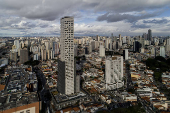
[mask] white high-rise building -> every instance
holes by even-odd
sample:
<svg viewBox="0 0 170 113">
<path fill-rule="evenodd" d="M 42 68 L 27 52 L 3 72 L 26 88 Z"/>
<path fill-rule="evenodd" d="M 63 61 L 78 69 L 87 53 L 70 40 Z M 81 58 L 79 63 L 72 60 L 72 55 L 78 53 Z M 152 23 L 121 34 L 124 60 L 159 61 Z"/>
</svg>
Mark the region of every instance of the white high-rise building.
<svg viewBox="0 0 170 113">
<path fill-rule="evenodd" d="M 168 53 L 170 50 L 170 38 L 168 38 L 167 40 L 166 38 L 166 42 L 165 49 L 166 53 Z"/>
<path fill-rule="evenodd" d="M 20 48 L 23 48 L 24 46 L 24 42 L 22 40 L 20 43 Z"/>
<path fill-rule="evenodd" d="M 75 83 L 79 83 L 76 80 L 74 68 L 74 49 L 74 18 L 72 17 L 67 17 L 69 16 L 61 18 L 60 22 L 61 24 L 61 35 L 60 39 L 61 49 L 60 47 L 61 54 L 60 59 L 58 63 L 58 82 L 57 86 L 60 93 L 68 95 L 71 94 L 75 93 L 78 85 Z"/>
<path fill-rule="evenodd" d="M 124 35 L 123 39 L 123 43 L 126 43 L 126 37 Z"/>
<path fill-rule="evenodd" d="M 110 47 L 109 48 L 111 52 L 113 48 L 113 41 L 111 37 L 110 39 L 110 46 L 109 44 Z"/>
<path fill-rule="evenodd" d="M 95 41 L 93 39 L 91 42 L 91 50 L 93 51 L 95 48 Z"/>
<path fill-rule="evenodd" d="M 98 49 L 99 47 L 99 41 L 95 41 L 95 49 Z"/>
<path fill-rule="evenodd" d="M 145 48 L 144 50 L 143 46 L 140 51 L 140 53 L 144 53 Z"/>
<path fill-rule="evenodd" d="M 105 47 L 107 49 L 109 49 L 109 38 L 106 38 Z"/>
<path fill-rule="evenodd" d="M 160 48 L 160 56 L 165 57 L 165 48 L 166 47 L 162 46 Z"/>
<path fill-rule="evenodd" d="M 125 60 L 128 60 L 128 49 L 125 49 Z"/>
<path fill-rule="evenodd" d="M 170 39 L 169 37 L 166 41 L 166 45 L 170 45 Z"/>
<path fill-rule="evenodd" d="M 101 43 L 100 45 L 99 52 L 99 56 L 102 57 L 106 56 L 105 55 L 105 49 L 103 45 Z"/>
<path fill-rule="evenodd" d="M 155 47 L 152 47 L 151 51 L 151 55 L 154 56 L 156 55 L 156 52 Z"/>
<path fill-rule="evenodd" d="M 46 49 L 42 49 L 41 52 L 41 59 L 42 61 L 47 60 L 47 53 Z"/>
<path fill-rule="evenodd" d="M 54 59 L 54 52 L 55 51 L 51 50 L 51 59 Z"/>
<path fill-rule="evenodd" d="M 17 52 L 20 47 L 20 45 L 19 40 L 15 40 L 14 43 L 14 44 L 16 47 Z"/>
<path fill-rule="evenodd" d="M 45 41 L 45 46 L 47 51 L 50 50 L 50 46 L 49 41 Z"/>
<path fill-rule="evenodd" d="M 34 60 L 39 60 L 39 58 L 38 54 L 34 54 L 33 59 Z"/>
<path fill-rule="evenodd" d="M 112 90 L 118 88 L 120 88 L 124 86 L 123 75 L 123 56 L 117 55 L 113 56 L 112 57 L 110 56 L 106 58 L 105 71 L 106 88 L 106 90 Z"/>
</svg>

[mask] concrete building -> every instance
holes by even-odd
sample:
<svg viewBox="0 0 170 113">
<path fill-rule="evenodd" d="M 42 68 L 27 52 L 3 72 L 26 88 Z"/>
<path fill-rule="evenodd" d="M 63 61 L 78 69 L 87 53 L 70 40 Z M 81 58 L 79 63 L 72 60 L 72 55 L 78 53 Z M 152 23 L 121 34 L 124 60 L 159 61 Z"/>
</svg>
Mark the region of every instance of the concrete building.
<svg viewBox="0 0 170 113">
<path fill-rule="evenodd" d="M 162 46 L 160 48 L 160 56 L 165 57 L 165 48 L 166 47 Z"/>
<path fill-rule="evenodd" d="M 88 48 L 89 53 L 93 52 L 92 51 L 92 46 L 90 44 Z"/>
<path fill-rule="evenodd" d="M 20 43 L 20 48 L 23 48 L 24 46 L 24 44 L 23 39 Z"/>
<path fill-rule="evenodd" d="M 59 53 L 59 43 L 55 42 L 53 42 L 53 44 L 52 48 L 54 52 L 55 55 L 58 55 Z"/>
<path fill-rule="evenodd" d="M 144 50 L 143 46 L 140 50 L 140 53 L 144 53 L 145 48 Z"/>
<path fill-rule="evenodd" d="M 106 38 L 105 48 L 108 49 L 109 49 L 109 38 Z"/>
<path fill-rule="evenodd" d="M 88 47 L 86 47 L 84 48 L 85 54 L 89 54 L 89 52 Z"/>
<path fill-rule="evenodd" d="M 95 48 L 95 41 L 93 41 L 95 40 L 91 41 L 91 46 L 90 44 L 91 48 L 92 52 Z"/>
<path fill-rule="evenodd" d="M 78 54 L 78 49 L 77 45 L 74 45 L 74 56 L 77 56 Z"/>
<path fill-rule="evenodd" d="M 49 41 L 45 41 L 44 44 L 45 42 L 45 46 L 47 51 L 50 50 L 50 45 Z"/>
<path fill-rule="evenodd" d="M 119 41 L 122 41 L 121 36 L 121 34 L 119 34 Z"/>
<path fill-rule="evenodd" d="M 37 78 L 35 73 L 27 70 L 31 69 L 27 66 L 22 65 L 24 66 L 20 67 L 16 66 L 8 66 L 8 68 L 6 68 L 5 72 L 8 78 L 8 80 L 5 87 L 7 87 L 0 93 L 4 95 L 0 95 L 0 113 L 37 113 L 41 112 L 41 105 L 42 105 L 38 95 L 37 92 L 38 87 L 37 86 L 38 83 Z M 27 71 L 25 71 L 26 69 Z"/>
<path fill-rule="evenodd" d="M 168 38 L 167 40 L 166 38 L 166 43 L 165 48 L 166 52 L 169 52 L 170 50 L 170 38 Z"/>
<path fill-rule="evenodd" d="M 139 51 L 141 47 L 141 46 L 140 42 L 136 41 L 133 43 L 133 51 L 136 52 L 141 52 Z"/>
<path fill-rule="evenodd" d="M 30 48 L 30 52 L 36 53 L 40 52 L 40 48 L 39 45 L 34 45 L 36 46 L 31 46 Z"/>
<path fill-rule="evenodd" d="M 142 37 L 145 39 L 143 40 L 147 40 L 147 34 L 145 32 Z"/>
<path fill-rule="evenodd" d="M 151 51 L 151 55 L 155 57 L 156 53 L 156 48 L 154 47 L 152 47 Z"/>
<path fill-rule="evenodd" d="M 39 60 L 39 58 L 38 54 L 34 54 L 33 59 L 34 60 Z"/>
<path fill-rule="evenodd" d="M 0 66 L 4 65 L 8 65 L 8 59 L 6 58 L 1 58 L 0 61 Z"/>
<path fill-rule="evenodd" d="M 20 45 L 19 40 L 15 40 L 14 43 L 14 45 L 16 46 L 17 52 L 20 47 Z"/>
<path fill-rule="evenodd" d="M 99 41 L 95 41 L 95 49 L 98 49 L 99 47 Z"/>
<path fill-rule="evenodd" d="M 112 39 L 110 39 L 109 50 L 112 51 L 113 47 L 113 43 Z"/>
<path fill-rule="evenodd" d="M 148 33 L 148 40 L 151 41 L 152 41 L 152 32 L 149 28 Z"/>
<path fill-rule="evenodd" d="M 110 57 L 110 56 L 106 58 L 105 71 L 106 88 L 106 90 L 112 90 L 118 88 L 120 88 L 124 86 L 123 75 L 123 57 L 119 55 L 117 55 Z"/>
<path fill-rule="evenodd" d="M 169 38 L 167 39 L 166 40 L 166 45 L 170 45 L 170 38 Z"/>
<path fill-rule="evenodd" d="M 61 55 L 60 59 L 58 63 L 58 80 L 57 84 L 58 90 L 60 93 L 68 95 L 73 94 L 76 92 L 75 84 L 76 80 L 75 71 L 74 52 L 74 41 L 73 43 L 74 37 L 74 19 L 75 18 L 66 16 L 66 17 L 61 18 L 60 22 L 61 24 L 61 36 L 60 40 L 61 48 L 60 46 Z"/>
<path fill-rule="evenodd" d="M 42 62 L 43 60 L 47 60 L 47 53 L 46 49 L 42 49 L 41 52 L 41 58 Z"/>
<path fill-rule="evenodd" d="M 123 43 L 126 43 L 126 37 L 124 35 L 123 39 Z"/>
<path fill-rule="evenodd" d="M 124 49 L 123 52 L 123 56 L 125 60 L 128 60 L 128 49 Z"/>
<path fill-rule="evenodd" d="M 55 55 L 53 50 L 51 50 L 51 59 L 55 59 L 54 58 Z"/>
<path fill-rule="evenodd" d="M 27 48 L 23 48 L 25 49 L 21 49 L 20 52 L 20 63 L 22 64 L 28 61 L 29 60 L 28 57 L 28 52 Z"/>
<path fill-rule="evenodd" d="M 96 41 L 100 41 L 100 38 L 97 34 L 96 39 Z"/>
<path fill-rule="evenodd" d="M 100 44 L 99 52 L 99 56 L 102 57 L 106 56 L 105 55 L 105 50 L 104 46 Z"/>
<path fill-rule="evenodd" d="M 10 54 L 10 60 L 16 62 L 17 62 L 17 52 L 11 51 Z"/>
<path fill-rule="evenodd" d="M 47 50 L 47 59 L 51 59 L 51 50 Z"/>
</svg>

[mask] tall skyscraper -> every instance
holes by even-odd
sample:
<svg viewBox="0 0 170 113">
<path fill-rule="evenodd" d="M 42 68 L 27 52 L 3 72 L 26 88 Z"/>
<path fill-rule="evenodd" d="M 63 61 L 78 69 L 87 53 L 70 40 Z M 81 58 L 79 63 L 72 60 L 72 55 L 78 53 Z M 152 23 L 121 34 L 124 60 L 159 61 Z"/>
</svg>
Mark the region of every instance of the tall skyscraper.
<svg viewBox="0 0 170 113">
<path fill-rule="evenodd" d="M 151 51 L 151 55 L 155 57 L 156 53 L 156 48 L 154 47 L 152 47 Z"/>
<path fill-rule="evenodd" d="M 111 57 L 112 56 L 110 56 L 106 58 L 105 71 L 106 89 L 108 90 L 111 90 L 122 87 L 124 85 L 123 78 L 123 56 L 115 55 Z"/>
<path fill-rule="evenodd" d="M 67 95 L 72 94 L 76 92 L 76 79 L 77 81 L 75 74 L 75 70 L 74 53 L 74 41 L 73 43 L 74 37 L 74 19 L 75 18 L 66 16 L 66 17 L 61 18 L 60 22 L 61 26 L 61 35 L 60 40 L 61 48 L 60 46 L 61 52 L 60 59 L 58 63 L 58 85 L 57 83 L 58 90 L 60 93 L 65 94 Z"/>
<path fill-rule="evenodd" d="M 113 34 L 114 33 L 111 33 L 111 37 L 112 41 L 114 40 L 113 37 L 114 39 Z"/>
<path fill-rule="evenodd" d="M 28 61 L 28 52 L 27 48 L 23 48 L 25 49 L 21 49 L 20 52 L 20 63 L 22 64 Z"/>
<path fill-rule="evenodd" d="M 95 40 L 91 41 L 91 50 L 93 51 L 95 48 L 95 41 L 93 41 Z"/>
<path fill-rule="evenodd" d="M 147 34 L 145 33 L 144 32 L 142 37 L 145 39 L 143 40 L 147 40 Z"/>
<path fill-rule="evenodd" d="M 14 44 L 16 47 L 17 52 L 20 46 L 19 40 L 15 40 L 14 43 Z"/>
<path fill-rule="evenodd" d="M 58 55 L 59 53 L 59 43 L 55 42 L 53 42 L 53 44 L 52 48 L 54 52 L 54 55 Z"/>
<path fill-rule="evenodd" d="M 123 52 L 123 58 L 126 60 L 128 60 L 128 49 L 124 49 Z"/>
<path fill-rule="evenodd" d="M 11 51 L 10 54 L 10 60 L 16 62 L 17 62 L 17 52 L 13 51 Z"/>
<path fill-rule="evenodd" d="M 100 43 L 99 51 L 99 55 L 100 57 L 104 57 L 105 55 L 105 49 L 103 45 L 101 44 Z"/>
<path fill-rule="evenodd" d="M 109 38 L 106 38 L 105 48 L 108 49 L 109 49 Z"/>
<path fill-rule="evenodd" d="M 160 48 L 160 56 L 165 57 L 165 48 L 166 47 L 162 46 Z"/>
<path fill-rule="evenodd" d="M 126 37 L 124 35 L 123 39 L 123 43 L 126 43 Z"/>
<path fill-rule="evenodd" d="M 167 40 L 166 38 L 166 42 L 165 49 L 166 53 L 170 51 L 170 38 L 168 38 Z"/>
<path fill-rule="evenodd" d="M 148 40 L 151 41 L 152 39 L 152 32 L 149 28 L 148 33 Z"/>
<path fill-rule="evenodd" d="M 50 46 L 49 41 L 45 41 L 45 46 L 47 51 L 50 50 Z"/>
<path fill-rule="evenodd" d="M 121 41 L 121 34 L 119 34 L 119 41 Z"/>
<path fill-rule="evenodd" d="M 141 47 L 141 46 L 140 42 L 136 41 L 133 43 L 133 51 L 136 52 L 141 52 L 139 51 Z"/>
</svg>

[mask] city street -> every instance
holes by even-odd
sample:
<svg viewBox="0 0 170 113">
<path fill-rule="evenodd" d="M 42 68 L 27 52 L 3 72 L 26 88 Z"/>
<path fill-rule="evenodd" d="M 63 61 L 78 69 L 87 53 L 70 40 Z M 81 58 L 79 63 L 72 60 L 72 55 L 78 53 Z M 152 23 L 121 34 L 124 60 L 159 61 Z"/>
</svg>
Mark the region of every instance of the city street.
<svg viewBox="0 0 170 113">
<path fill-rule="evenodd" d="M 42 109 L 42 113 L 44 113 L 48 110 L 50 110 L 50 100 L 49 96 L 46 96 L 50 94 L 49 89 L 46 83 L 47 83 L 46 80 L 46 79 L 43 73 L 40 69 L 40 67 L 35 67 L 32 69 L 36 72 L 37 78 L 39 80 L 41 80 L 37 82 L 40 82 L 42 86 L 42 87 L 41 91 L 37 92 L 40 94 L 41 101 L 44 103 L 42 103 L 43 105 Z"/>
</svg>

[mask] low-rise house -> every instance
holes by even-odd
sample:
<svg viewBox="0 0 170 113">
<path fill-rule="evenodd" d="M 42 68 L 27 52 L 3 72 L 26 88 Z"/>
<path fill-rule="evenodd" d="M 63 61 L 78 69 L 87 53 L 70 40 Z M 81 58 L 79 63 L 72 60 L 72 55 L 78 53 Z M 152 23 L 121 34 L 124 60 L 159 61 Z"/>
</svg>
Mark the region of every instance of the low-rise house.
<svg viewBox="0 0 170 113">
<path fill-rule="evenodd" d="M 127 102 L 129 101 L 133 102 L 131 101 L 137 101 L 137 96 L 136 95 L 131 93 L 132 92 L 122 92 L 122 94 L 121 94 L 123 98 L 123 100 Z"/>
<path fill-rule="evenodd" d="M 102 94 L 101 96 L 100 94 L 100 99 L 108 104 L 112 103 L 111 102 L 111 99 L 109 95 L 106 95 Z"/>
</svg>

